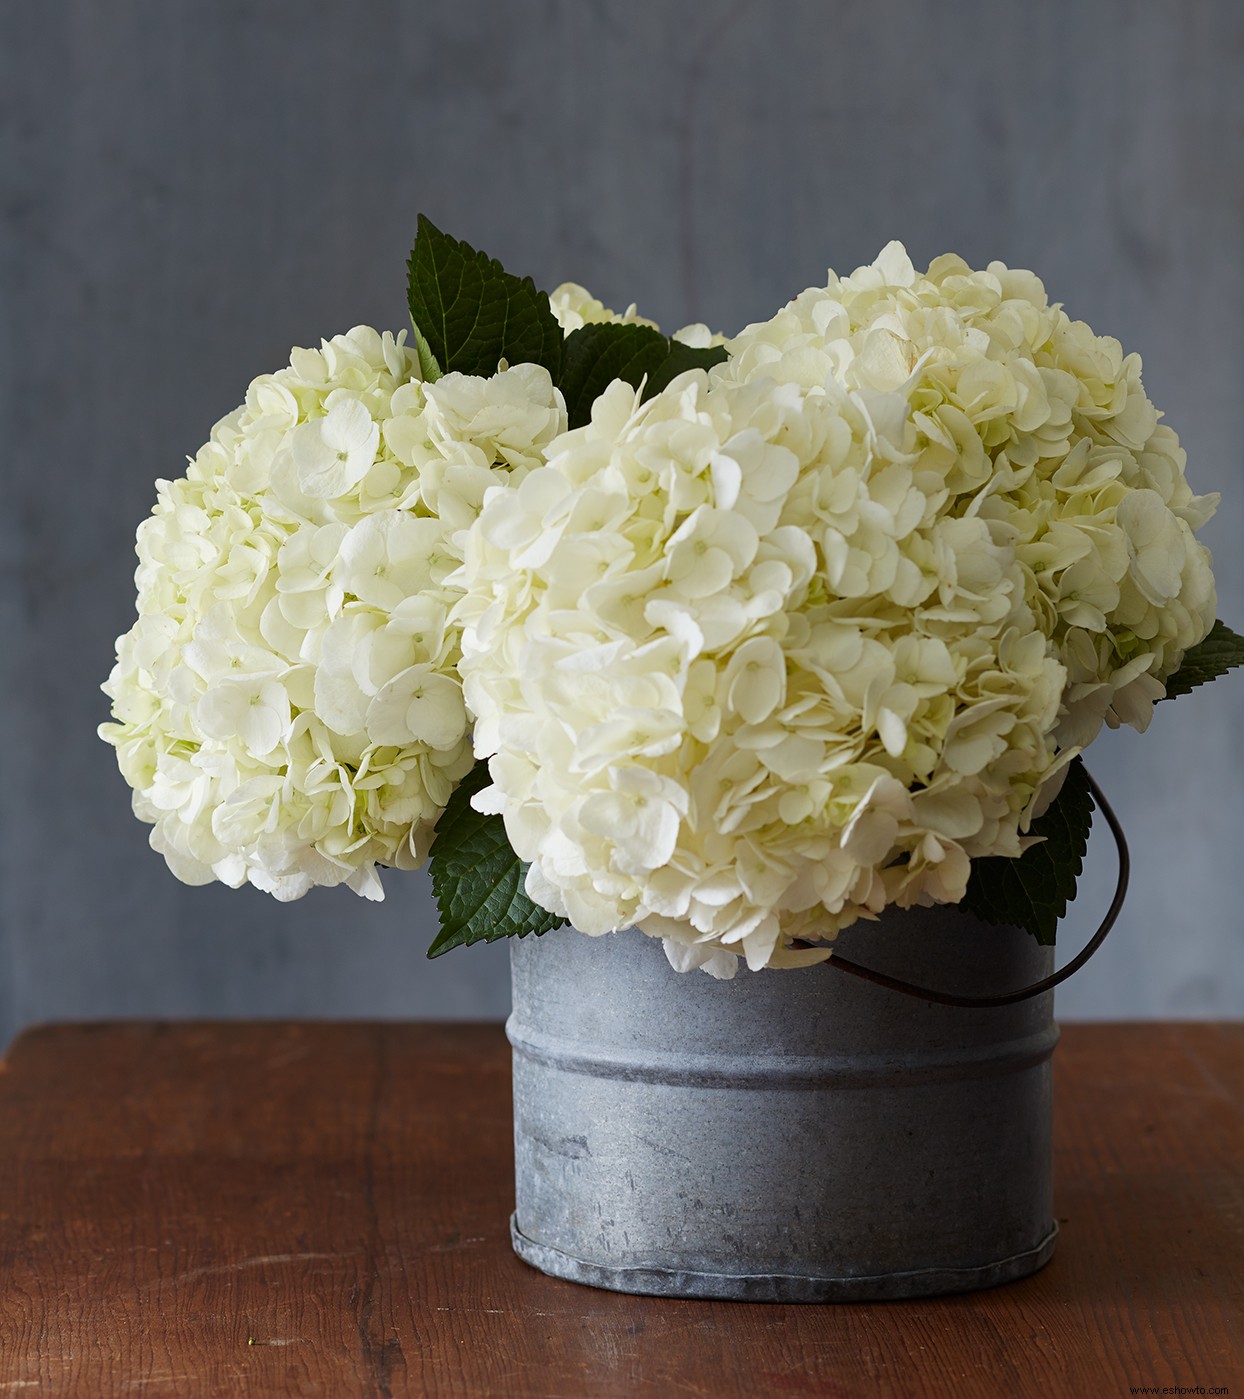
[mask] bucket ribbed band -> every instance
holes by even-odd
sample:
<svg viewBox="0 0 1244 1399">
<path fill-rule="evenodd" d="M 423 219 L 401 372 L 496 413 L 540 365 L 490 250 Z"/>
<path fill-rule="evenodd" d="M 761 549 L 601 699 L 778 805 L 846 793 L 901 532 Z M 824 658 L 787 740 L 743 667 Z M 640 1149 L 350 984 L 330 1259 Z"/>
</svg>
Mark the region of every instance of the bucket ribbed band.
<svg viewBox="0 0 1244 1399">
<path fill-rule="evenodd" d="M 807 1090 L 902 1087 L 986 1078 L 1029 1070 L 1050 1058 L 1058 1042 L 1060 1029 L 1052 1022 L 1032 1033 L 1014 1038 L 1004 1044 L 923 1053 L 918 1061 L 905 1062 L 893 1053 L 821 1055 L 667 1054 L 631 1051 L 624 1055 L 573 1047 L 563 1039 L 533 1030 L 512 1014 L 506 1022 L 507 1036 L 516 1056 L 563 1073 L 671 1086 Z"/>
</svg>

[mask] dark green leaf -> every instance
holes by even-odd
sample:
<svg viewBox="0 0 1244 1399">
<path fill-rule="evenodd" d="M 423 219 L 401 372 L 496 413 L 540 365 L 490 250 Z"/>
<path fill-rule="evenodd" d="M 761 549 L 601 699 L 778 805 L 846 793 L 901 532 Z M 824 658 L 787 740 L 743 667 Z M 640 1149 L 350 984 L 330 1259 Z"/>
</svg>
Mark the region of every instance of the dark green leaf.
<svg viewBox="0 0 1244 1399">
<path fill-rule="evenodd" d="M 559 386 L 565 398 L 570 428 L 584 426 L 590 419 L 592 405 L 612 380 L 621 379 L 637 388 L 647 378 L 643 397 L 646 401 L 681 373 L 694 368 L 708 368 L 726 358 L 725 348 L 696 349 L 668 339 L 652 327 L 613 322 L 584 325 L 566 338 Z"/>
<path fill-rule="evenodd" d="M 1244 665 L 1244 638 L 1235 633 L 1220 620 L 1215 622 L 1205 639 L 1185 653 L 1181 666 L 1166 682 L 1166 698 L 1171 699 L 1187 693 L 1197 686 L 1210 682 L 1233 668 Z"/>
<path fill-rule="evenodd" d="M 643 396 L 645 401 L 662 390 L 678 375 L 695 368 L 707 369 L 727 359 L 729 354 L 724 346 L 698 348 L 689 346 L 671 339 L 669 353 L 663 364 L 650 376 Z"/>
<path fill-rule="evenodd" d="M 524 886 L 527 869 L 510 847 L 501 816 L 477 813 L 470 805 L 470 797 L 490 783 L 486 762 L 479 762 L 457 787 L 439 821 L 430 854 L 430 872 L 442 928 L 426 953 L 431 959 L 455 947 L 533 933 L 539 935 L 564 925 L 565 920 L 539 907 L 526 895 Z"/>
<path fill-rule="evenodd" d="M 621 379 L 635 387 L 664 361 L 668 352 L 668 343 L 665 337 L 651 327 L 613 323 L 588 324 L 566 337 L 559 386 L 565 399 L 570 427 L 577 428 L 589 422 L 592 405 L 611 381 Z"/>
<path fill-rule="evenodd" d="M 972 860 L 972 872 L 962 906 L 987 922 L 1025 928 L 1042 946 L 1055 944 L 1057 926 L 1075 892 L 1090 831 L 1094 804 L 1083 763 L 1078 757 L 1073 759 L 1060 793 L 1044 814 L 1032 823 L 1029 834 L 1046 838 L 1017 858 L 987 857 Z"/>
<path fill-rule="evenodd" d="M 547 295 L 537 290 L 531 278 L 520 279 L 505 272 L 500 263 L 439 231 L 426 217 L 420 214 L 415 242 L 408 263 L 408 295 L 412 319 L 441 371 L 486 376 L 494 374 L 502 357 L 511 365 L 533 363 L 544 365 L 557 382 L 561 364 L 563 332 L 550 308 Z"/>
</svg>

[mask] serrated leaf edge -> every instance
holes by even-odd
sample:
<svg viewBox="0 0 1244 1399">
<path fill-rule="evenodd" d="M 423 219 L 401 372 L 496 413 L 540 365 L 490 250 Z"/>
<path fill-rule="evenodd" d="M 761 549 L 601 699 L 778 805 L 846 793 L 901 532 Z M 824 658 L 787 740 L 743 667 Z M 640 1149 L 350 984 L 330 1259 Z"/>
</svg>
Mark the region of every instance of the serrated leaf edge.
<svg viewBox="0 0 1244 1399">
<path fill-rule="evenodd" d="M 1166 679 L 1166 693 L 1162 698 L 1173 700 L 1217 679 L 1244 664 L 1244 639 L 1218 618 L 1205 638 L 1187 651 L 1178 669 Z M 1228 657 L 1224 664 L 1220 655 L 1213 654 L 1220 648 L 1226 650 Z"/>
<path fill-rule="evenodd" d="M 515 936 L 539 935 L 565 925 L 566 920 L 536 904 L 524 890 L 528 866 L 514 854 L 500 817 L 478 812 L 470 804 L 470 798 L 489 781 L 486 763 L 478 763 L 457 786 L 450 798 L 465 802 L 465 810 L 454 811 L 451 827 L 441 827 L 430 851 L 429 871 L 442 926 L 425 954 L 432 959 L 455 947 L 496 941 Z M 492 846 L 475 863 L 494 858 L 504 847 L 512 857 L 500 879 L 482 887 L 477 902 L 472 894 L 465 893 L 461 881 L 453 877 L 447 865 L 467 842 L 480 839 L 481 833 L 492 840 Z M 492 926 L 481 931 L 471 929 L 471 924 L 499 896 L 505 903 L 496 911 Z M 438 851 L 438 840 L 450 843 Z"/>
</svg>

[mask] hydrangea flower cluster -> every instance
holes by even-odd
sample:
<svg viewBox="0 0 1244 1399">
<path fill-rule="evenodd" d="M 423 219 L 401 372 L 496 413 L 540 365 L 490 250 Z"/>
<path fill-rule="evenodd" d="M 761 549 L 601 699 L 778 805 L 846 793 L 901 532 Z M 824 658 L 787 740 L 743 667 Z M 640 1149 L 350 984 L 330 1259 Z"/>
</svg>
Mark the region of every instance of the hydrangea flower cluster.
<svg viewBox="0 0 1244 1399">
<path fill-rule="evenodd" d="M 638 314 L 636 304 L 631 304 L 625 312 L 619 313 L 606 306 L 582 285 L 571 282 L 560 284 L 549 296 L 550 308 L 566 336 L 588 325 L 601 324 L 643 325 L 653 329 L 659 329 L 658 323 Z M 711 330 L 702 323 L 692 323 L 673 333 L 671 339 L 696 348 L 727 344 L 727 337 Z"/>
<path fill-rule="evenodd" d="M 593 936 L 634 925 L 664 941 L 672 965 L 714 973 L 822 961 L 837 930 L 892 907 L 962 901 L 975 858 L 1022 856 L 1072 760 L 1105 723 L 1146 727 L 1154 702 L 1242 663 L 1244 640 L 1217 623 L 1209 554 L 1196 538 L 1217 502 L 1190 492 L 1181 448 L 1144 393 L 1138 358 L 1052 305 L 1033 274 L 944 256 L 919 274 L 899 243 L 848 277 L 830 278 L 730 341 L 697 324 L 667 340 L 633 306 L 618 314 L 573 282 L 548 297 L 421 217 L 407 272 L 416 344 L 360 326 L 256 380 L 177 481 L 159 481 L 157 506 L 138 531 L 138 613 L 107 684 L 115 722 L 102 726 L 156 847 L 183 881 L 252 884 L 284 900 L 336 883 L 382 898 L 377 866 L 415 867 L 430 853 L 443 928 L 430 951 L 549 927 L 559 915 Z M 1054 918 L 1003 899 L 984 903 L 1044 939 Z"/>
<path fill-rule="evenodd" d="M 133 790 L 134 813 L 152 825 L 151 842 L 183 882 L 251 883 L 283 900 L 297 898 L 313 886 L 345 883 L 370 899 L 383 897 L 376 866 L 414 867 L 425 855 L 433 826 L 457 781 L 473 766 L 468 722 L 458 677 L 459 630 L 449 617 L 459 590 L 447 580 L 461 563 L 460 535 L 473 521 L 486 491 L 540 463 L 542 447 L 566 427 L 564 408 L 546 370 L 522 364 L 485 379 L 453 373 L 426 385 L 405 339 L 360 326 L 313 349 L 294 350 L 289 367 L 254 380 L 241 407 L 220 421 L 182 479 L 158 482 L 158 505 L 138 530 L 138 620 L 118 642 L 117 663 L 106 686 L 116 722 L 101 728 Z"/>
<path fill-rule="evenodd" d="M 770 322 L 745 330 L 720 369 L 684 375 L 647 403 L 621 383 L 597 400 L 590 425 L 559 437 L 515 491 L 490 492 L 465 544 L 462 675 L 479 755 L 489 757 L 493 783 L 475 805 L 501 813 L 534 900 L 592 935 L 633 924 L 665 940 L 671 963 L 730 976 L 738 964 L 790 966 L 826 957 L 827 949 L 794 947 L 893 906 L 960 900 L 973 856 L 1021 854 L 1028 822 L 1070 758 L 1106 720 L 1143 726 L 1165 679 L 1214 621 L 1208 553 L 1193 537 L 1215 502 L 1191 496 L 1177 440 L 1144 397 L 1137 359 L 1051 306 L 1033 275 L 942 258 L 921 278 L 895 243 L 870 267 L 802 295 Z"/>
<path fill-rule="evenodd" d="M 549 296 L 550 308 L 566 335 L 591 324 L 613 323 L 642 325 L 657 329 L 657 323 L 638 314 L 636 305 L 632 303 L 625 312 L 619 313 L 606 306 L 585 287 L 571 281 L 558 286 Z"/>
<path fill-rule="evenodd" d="M 816 395 L 833 386 L 882 396 L 908 417 L 913 448 L 943 463 L 950 513 L 992 521 L 1009 531 L 1024 575 L 1026 595 L 1069 678 L 1057 735 L 1063 746 L 1085 746 L 1105 722 L 1145 729 L 1165 679 L 1213 624 L 1216 600 L 1208 550 L 1194 538 L 1217 506 L 1218 495 L 1194 497 L 1184 475 L 1185 453 L 1144 392 L 1140 358 L 1050 304 L 1037 276 L 996 263 L 975 272 L 957 255 L 939 257 L 921 276 L 899 243 L 890 243 L 873 265 L 800 295 L 770 321 L 749 327 L 730 343 L 731 359 L 718 373 L 734 382 L 762 377 Z"/>
</svg>

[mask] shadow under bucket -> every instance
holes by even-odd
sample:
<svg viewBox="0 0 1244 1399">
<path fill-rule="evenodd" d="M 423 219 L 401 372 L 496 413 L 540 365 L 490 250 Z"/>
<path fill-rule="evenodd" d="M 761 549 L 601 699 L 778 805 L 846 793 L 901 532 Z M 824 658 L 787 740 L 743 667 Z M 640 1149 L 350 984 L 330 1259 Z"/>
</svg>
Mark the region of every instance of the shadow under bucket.
<svg viewBox="0 0 1244 1399">
<path fill-rule="evenodd" d="M 595 939 L 565 930 L 512 943 L 513 1012 L 506 1027 L 513 1047 L 516 1204 L 511 1233 L 518 1256 L 546 1273 L 599 1287 L 652 1295 L 789 1302 L 895 1299 L 988 1287 L 1035 1272 L 1053 1253 L 1050 1057 L 1057 1039 L 1052 992 L 997 1009 L 960 1008 L 916 1000 L 825 967 L 740 974 L 731 982 L 672 971 L 659 942 L 633 930 Z M 841 933 L 834 948 L 883 972 L 974 996 L 1003 993 L 1049 974 L 1053 954 L 1022 931 L 986 925 L 957 907 L 891 912 Z"/>
</svg>

